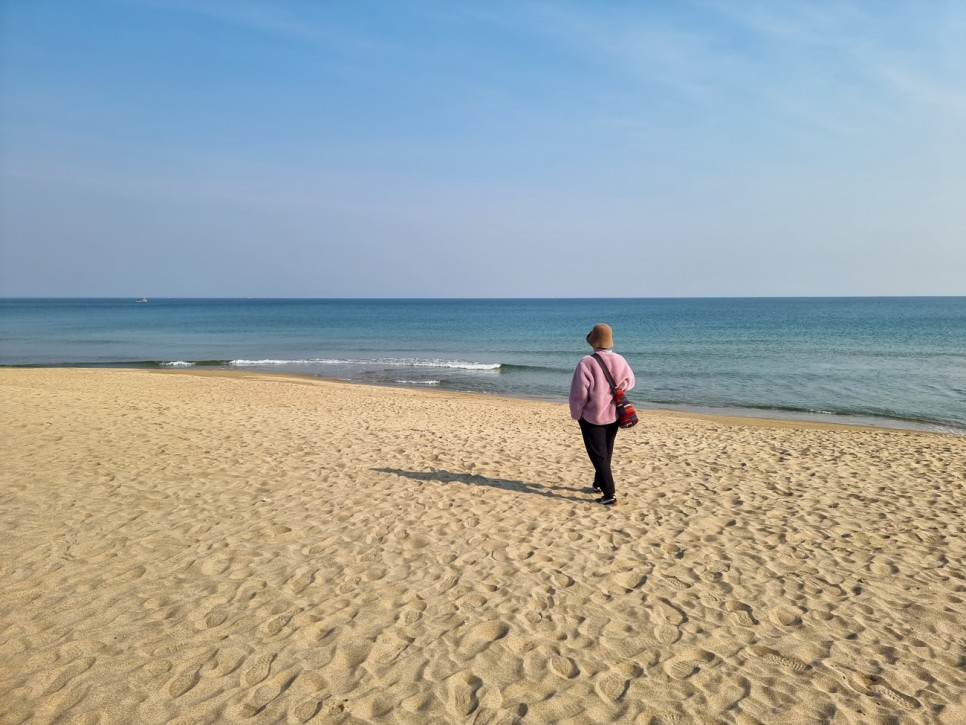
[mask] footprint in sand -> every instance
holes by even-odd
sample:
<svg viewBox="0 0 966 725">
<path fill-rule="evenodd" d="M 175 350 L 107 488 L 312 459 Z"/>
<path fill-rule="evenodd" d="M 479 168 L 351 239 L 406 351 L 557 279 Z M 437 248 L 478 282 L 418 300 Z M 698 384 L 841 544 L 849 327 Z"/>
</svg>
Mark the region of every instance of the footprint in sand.
<svg viewBox="0 0 966 725">
<path fill-rule="evenodd" d="M 361 582 L 361 578 L 357 576 L 347 577 L 336 589 L 339 594 L 350 594 L 357 590 L 358 586 Z"/>
<path fill-rule="evenodd" d="M 180 673 L 168 684 L 168 692 L 172 698 L 176 698 L 184 694 L 193 688 L 200 680 L 199 670 L 195 669 Z"/>
<path fill-rule="evenodd" d="M 235 705 L 229 709 L 229 713 L 236 715 L 242 718 L 253 718 L 261 712 L 263 708 L 248 702 Z"/>
<path fill-rule="evenodd" d="M 451 576 L 443 578 L 438 584 L 437 587 L 440 592 L 444 592 L 448 591 L 452 589 L 459 583 L 460 577 L 458 576 Z"/>
<path fill-rule="evenodd" d="M 270 672 L 271 665 L 275 658 L 275 654 L 267 654 L 256 657 L 252 662 L 250 666 L 246 668 L 242 675 L 242 686 L 253 686 L 261 682 L 267 678 Z"/>
<path fill-rule="evenodd" d="M 665 670 L 672 678 L 682 680 L 691 676 L 701 669 L 702 665 L 712 662 L 715 656 L 711 652 L 698 648 L 688 648 L 678 656 L 670 659 L 665 663 Z"/>
<path fill-rule="evenodd" d="M 790 671 L 798 673 L 803 672 L 808 668 L 808 665 L 800 659 L 783 655 L 776 651 L 763 646 L 752 646 L 750 649 L 751 653 L 767 662 L 772 663 Z"/>
<path fill-rule="evenodd" d="M 635 679 L 644 675 L 644 668 L 633 662 L 625 662 L 615 666 L 614 671 L 622 676 L 626 679 Z"/>
<path fill-rule="evenodd" d="M 228 611 L 221 607 L 215 607 L 203 618 L 203 626 L 206 628 L 214 628 L 224 623 L 228 617 Z"/>
<path fill-rule="evenodd" d="M 603 584 L 603 589 L 610 594 L 615 595 L 619 595 L 628 593 L 642 586 L 647 581 L 647 576 L 638 572 L 631 571 L 615 574 L 607 578 Z"/>
<path fill-rule="evenodd" d="M 882 685 L 873 689 L 874 691 L 881 695 L 895 705 L 904 709 L 911 710 L 916 709 L 920 707 L 920 702 L 915 698 L 905 694 L 887 685 Z"/>
<path fill-rule="evenodd" d="M 856 673 L 849 678 L 849 684 L 855 691 L 867 696 L 877 695 L 883 697 L 891 703 L 906 710 L 917 709 L 922 705 L 916 698 L 906 695 L 892 687 L 879 676 Z"/>
<path fill-rule="evenodd" d="M 434 707 L 437 703 L 434 695 L 428 692 L 418 692 L 411 696 L 404 699 L 400 704 L 405 711 L 412 713 L 425 713 Z"/>
<path fill-rule="evenodd" d="M 390 663 L 394 660 L 406 649 L 410 646 L 415 639 L 393 631 L 385 631 L 379 635 L 371 651 L 371 655 L 375 662 L 382 664 Z"/>
<path fill-rule="evenodd" d="M 82 658 L 68 664 L 57 674 L 48 687 L 45 694 L 52 694 L 62 689 L 73 678 L 91 668 L 97 660 L 92 657 L 90 658 Z"/>
<path fill-rule="evenodd" d="M 665 666 L 665 670 L 672 678 L 681 680 L 689 677 L 698 671 L 699 667 L 699 663 L 684 659 L 672 659 L 667 662 Z"/>
<path fill-rule="evenodd" d="M 606 699 L 615 701 L 622 697 L 628 687 L 629 683 L 626 679 L 614 673 L 605 673 L 597 680 L 596 687 L 598 693 Z"/>
<path fill-rule="evenodd" d="M 774 624 L 784 627 L 790 627 L 802 624 L 801 611 L 788 607 L 781 607 L 771 611 L 769 617 Z"/>
<path fill-rule="evenodd" d="M 751 627 L 757 624 L 756 620 L 753 617 L 751 607 L 744 603 L 736 600 L 732 600 L 724 603 L 724 608 L 727 612 L 731 613 L 731 617 L 734 622 L 741 626 Z"/>
<path fill-rule="evenodd" d="M 304 568 L 301 570 L 297 571 L 295 576 L 289 580 L 288 585 L 295 595 L 300 593 L 313 583 L 315 578 L 315 572 Z"/>
<path fill-rule="evenodd" d="M 329 679 L 330 691 L 344 693 L 353 688 L 361 675 L 360 666 L 364 664 L 369 657 L 372 649 L 373 643 L 366 641 L 352 641 L 336 647 L 327 670 L 332 673 Z"/>
<path fill-rule="evenodd" d="M 157 676 L 164 674 L 171 670 L 173 664 L 167 660 L 159 659 L 148 663 L 144 666 L 144 670 L 150 675 Z"/>
<path fill-rule="evenodd" d="M 668 543 L 664 543 L 660 548 L 663 553 L 674 558 L 682 558 L 684 554 L 684 550 L 676 544 Z"/>
<path fill-rule="evenodd" d="M 272 636 L 279 633 L 288 623 L 292 618 L 293 614 L 282 614 L 269 620 L 260 626 L 260 630 L 269 636 Z"/>
<path fill-rule="evenodd" d="M 156 657 L 167 657 L 181 652 L 187 648 L 187 646 L 183 644 L 171 644 L 167 645 L 164 645 L 152 651 L 152 655 Z"/>
<path fill-rule="evenodd" d="M 267 684 L 258 688 L 245 703 L 242 704 L 239 709 L 244 717 L 253 717 L 263 711 L 267 705 L 281 694 L 281 689 L 278 685 Z"/>
<path fill-rule="evenodd" d="M 115 578 L 124 581 L 134 580 L 142 578 L 146 572 L 146 567 L 142 565 L 138 565 Z"/>
<path fill-rule="evenodd" d="M 292 716 L 296 722 L 300 723 L 308 721 L 317 714 L 321 706 L 321 701 L 315 698 L 311 698 L 302 702 L 292 709 Z"/>
<path fill-rule="evenodd" d="M 399 622 L 404 625 L 410 625 L 414 624 L 421 619 L 422 615 L 421 612 L 411 608 L 406 608 L 401 613 L 399 617 Z"/>
<path fill-rule="evenodd" d="M 454 710 L 463 718 L 475 712 L 479 704 L 477 694 L 483 683 L 480 678 L 469 672 L 455 674 L 449 681 L 449 698 Z"/>
<path fill-rule="evenodd" d="M 426 537 L 417 535 L 413 535 L 405 537 L 404 544 L 407 548 L 420 549 L 427 547 L 432 543 L 430 539 Z"/>
<path fill-rule="evenodd" d="M 664 725 L 693 725 L 693 720 L 691 716 L 672 711 L 658 711 L 644 722 Z"/>
<path fill-rule="evenodd" d="M 657 626 L 655 633 L 655 637 L 661 644 L 666 645 L 673 644 L 679 640 L 681 636 L 681 631 L 676 627 L 664 624 Z"/>
<path fill-rule="evenodd" d="M 458 601 L 459 604 L 470 609 L 477 609 L 485 605 L 488 601 L 486 597 L 477 593 L 472 593 L 467 595 Z"/>
<path fill-rule="evenodd" d="M 555 586 L 563 588 L 572 586 L 575 582 L 573 578 L 566 574 L 558 571 L 551 574 L 551 580 Z"/>
<path fill-rule="evenodd" d="M 471 626 L 460 643 L 459 648 L 461 654 L 471 657 L 475 657 L 493 642 L 506 636 L 510 630 L 509 626 L 504 622 L 496 620 L 489 620 Z"/>
<path fill-rule="evenodd" d="M 201 566 L 202 573 L 211 576 L 217 576 L 225 573 L 231 567 L 231 559 L 226 559 L 213 557 L 205 560 Z"/>
<path fill-rule="evenodd" d="M 732 708 L 739 702 L 744 699 L 750 694 L 751 686 L 749 682 L 744 678 L 739 678 L 724 683 L 709 699 L 709 705 L 716 710 L 723 712 Z"/>
<path fill-rule="evenodd" d="M 44 703 L 43 708 L 49 712 L 64 713 L 71 713 L 64 719 L 59 719 L 55 722 L 64 722 L 70 725 L 97 725 L 100 721 L 100 714 L 96 712 L 91 713 L 75 714 L 72 710 L 82 703 L 89 691 L 81 688 L 74 688 Z M 36 722 L 35 718 L 30 722 Z"/>
<path fill-rule="evenodd" d="M 684 591 L 692 586 L 688 583 L 675 576 L 669 576 L 662 580 L 672 588 L 678 591 Z"/>
<path fill-rule="evenodd" d="M 670 625 L 677 626 L 685 622 L 687 618 L 684 613 L 665 599 L 660 599 L 656 604 L 654 610 L 658 617 L 662 619 Z"/>
<path fill-rule="evenodd" d="M 876 559 L 869 568 L 872 574 L 882 577 L 891 576 L 896 574 L 899 572 L 899 568 L 891 561 L 882 559 Z"/>
<path fill-rule="evenodd" d="M 579 669 L 573 660 L 564 656 L 556 655 L 551 657 L 549 662 L 550 668 L 553 672 L 562 677 L 567 679 L 571 679 L 575 677 L 579 674 Z"/>
</svg>

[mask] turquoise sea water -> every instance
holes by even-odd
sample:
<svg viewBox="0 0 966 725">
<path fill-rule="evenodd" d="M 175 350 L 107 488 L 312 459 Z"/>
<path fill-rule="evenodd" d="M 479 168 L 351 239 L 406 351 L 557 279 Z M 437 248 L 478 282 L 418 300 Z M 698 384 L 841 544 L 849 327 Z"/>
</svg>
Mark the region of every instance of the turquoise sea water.
<svg viewBox="0 0 966 725">
<path fill-rule="evenodd" d="M 583 338 L 595 322 L 606 321 L 615 328 L 615 349 L 624 354 L 637 372 L 638 384 L 630 397 L 641 408 L 663 408 L 857 422 L 966 433 L 966 298 L 928 298 L 428 300 L 154 299 L 0 299 L 0 365 L 181 367 L 198 366 L 292 372 L 353 381 L 565 400 L 574 363 L 588 351 Z"/>
</svg>

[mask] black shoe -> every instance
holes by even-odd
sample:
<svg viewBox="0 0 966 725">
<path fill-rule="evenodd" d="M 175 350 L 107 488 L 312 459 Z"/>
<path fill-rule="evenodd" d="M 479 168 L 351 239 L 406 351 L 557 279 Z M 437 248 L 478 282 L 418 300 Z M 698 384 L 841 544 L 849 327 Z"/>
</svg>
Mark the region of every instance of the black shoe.
<svg viewBox="0 0 966 725">
<path fill-rule="evenodd" d="M 603 492 L 601 488 L 595 485 L 592 485 L 591 490 L 592 493 L 598 494 L 602 494 Z"/>
<path fill-rule="evenodd" d="M 595 501 L 606 506 L 617 506 L 617 498 L 615 494 L 611 496 L 603 496 Z"/>
</svg>

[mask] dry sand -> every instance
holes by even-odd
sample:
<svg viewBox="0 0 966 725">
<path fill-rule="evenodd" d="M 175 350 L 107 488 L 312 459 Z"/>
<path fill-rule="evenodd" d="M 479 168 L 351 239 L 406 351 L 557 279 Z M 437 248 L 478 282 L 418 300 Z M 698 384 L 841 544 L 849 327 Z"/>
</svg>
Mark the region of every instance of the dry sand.
<svg viewBox="0 0 966 725">
<path fill-rule="evenodd" d="M 4 369 L 0 371 L 0 703 L 0 723 L 174 723 L 776 723 L 966 723 L 965 437 L 646 414 L 636 429 L 619 434 L 615 458 L 621 506 L 611 510 L 589 502 L 590 468 L 565 405 L 365 386 L 274 376 L 91 370 Z"/>
</svg>

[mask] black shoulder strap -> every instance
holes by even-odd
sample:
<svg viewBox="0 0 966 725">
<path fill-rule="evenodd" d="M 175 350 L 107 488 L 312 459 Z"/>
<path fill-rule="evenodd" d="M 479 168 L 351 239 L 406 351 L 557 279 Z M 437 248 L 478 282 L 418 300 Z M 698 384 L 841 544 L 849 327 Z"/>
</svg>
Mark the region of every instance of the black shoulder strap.
<svg viewBox="0 0 966 725">
<path fill-rule="evenodd" d="M 592 356 L 598 363 L 602 369 L 607 380 L 611 388 L 612 393 L 616 393 L 616 385 L 609 371 L 598 354 L 593 352 Z"/>
</svg>

